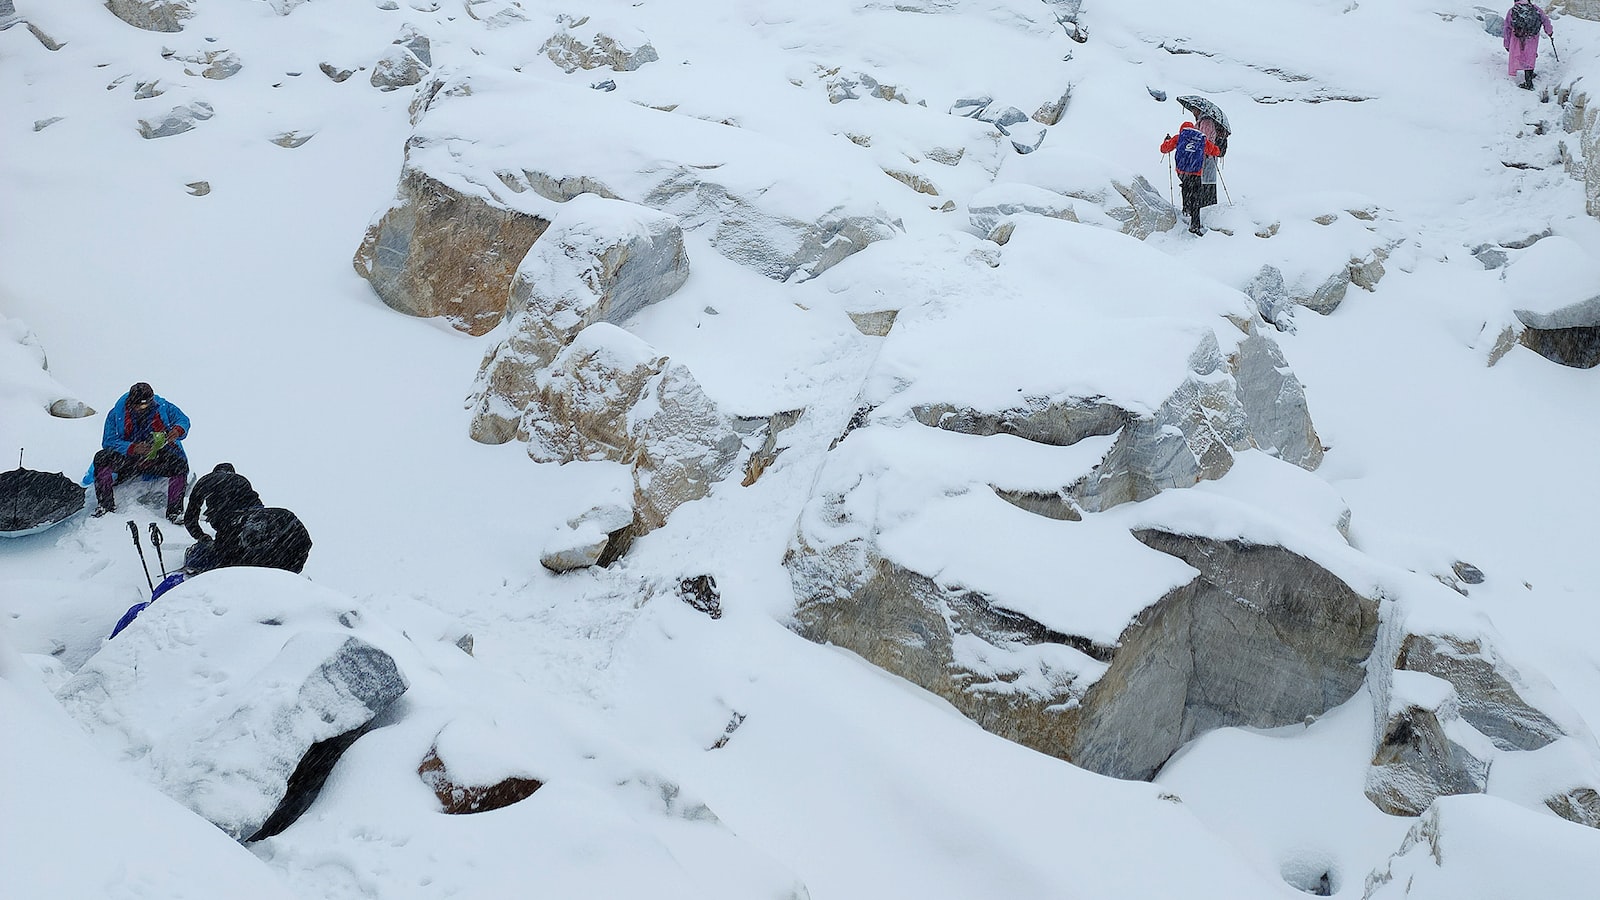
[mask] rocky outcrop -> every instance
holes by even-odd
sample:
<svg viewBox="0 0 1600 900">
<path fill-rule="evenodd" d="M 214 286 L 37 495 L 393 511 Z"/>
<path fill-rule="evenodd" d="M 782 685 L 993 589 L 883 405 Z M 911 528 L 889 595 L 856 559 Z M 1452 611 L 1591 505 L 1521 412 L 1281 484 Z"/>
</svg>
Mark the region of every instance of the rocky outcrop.
<svg viewBox="0 0 1600 900">
<path fill-rule="evenodd" d="M 183 22 L 193 16 L 192 0 L 106 0 L 105 4 L 112 13 L 134 27 L 157 32 L 179 32 L 183 30 Z"/>
<path fill-rule="evenodd" d="M 546 40 L 539 51 L 568 73 L 605 67 L 617 72 L 633 71 L 659 58 L 648 38 L 636 29 L 619 23 L 599 23 L 586 16 L 576 20 L 560 17 L 563 29 Z"/>
<path fill-rule="evenodd" d="M 681 229 L 673 217 L 635 205 L 584 194 L 564 204 L 549 229 L 525 256 L 513 279 L 507 308 L 510 335 L 488 354 L 478 376 L 471 435 L 482 443 L 501 443 L 514 438 L 527 440 L 530 432 L 521 421 L 536 387 L 537 376 L 581 330 L 599 321 L 620 324 L 646 306 L 670 296 L 688 279 L 689 265 Z"/>
<path fill-rule="evenodd" d="M 441 182 L 420 169 L 408 166 L 403 172 L 395 203 L 370 226 L 353 262 L 358 273 L 369 280 L 378 296 L 391 308 L 416 317 L 444 317 L 454 328 L 475 335 L 486 334 L 500 323 L 509 300 L 512 277 L 524 255 L 549 224 L 547 219 L 515 211 L 481 196 L 464 193 Z"/>
<path fill-rule="evenodd" d="M 1112 643 L 1059 631 L 1021 613 L 1000 607 L 979 592 L 948 588 L 881 555 L 867 538 L 852 549 L 812 547 L 801 537 L 787 559 L 799 602 L 795 615 L 795 630 L 809 639 L 850 649 L 870 662 L 938 694 L 989 731 L 1102 774 L 1148 780 L 1183 743 L 1211 729 L 1231 725 L 1269 727 L 1297 722 L 1340 704 L 1360 687 L 1377 630 L 1377 605 L 1316 564 L 1282 548 L 1144 530 L 1135 536 L 1148 546 L 1177 557 L 1199 570 L 1199 576 L 1152 602 Z M 1051 646 L 1079 652 L 1103 663 L 1097 678 L 1087 685 L 1061 671 L 1050 688 L 1005 692 L 982 686 L 987 679 L 960 661 L 971 656 L 974 642 L 993 657 Z M 854 574 L 836 565 L 853 555 L 864 565 Z"/>
<path fill-rule="evenodd" d="M 288 573 L 228 570 L 170 590 L 87 663 L 57 694 L 64 706 L 85 727 L 138 762 L 145 776 L 164 792 L 241 841 L 267 837 L 290 825 L 311 803 L 339 757 L 408 687 L 391 656 L 355 634 L 312 588 Z M 296 598 L 294 603 L 254 600 L 270 591 Z M 346 612 L 342 620 L 354 623 L 357 615 Z"/>
</svg>

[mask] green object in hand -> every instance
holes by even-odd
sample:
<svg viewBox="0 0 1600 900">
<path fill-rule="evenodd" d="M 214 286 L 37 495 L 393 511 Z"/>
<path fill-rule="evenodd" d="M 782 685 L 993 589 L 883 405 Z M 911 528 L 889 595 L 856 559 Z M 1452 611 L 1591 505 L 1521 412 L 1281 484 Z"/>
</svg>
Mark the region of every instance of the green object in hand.
<svg viewBox="0 0 1600 900">
<path fill-rule="evenodd" d="M 144 459 L 148 460 L 153 459 L 167 443 L 167 434 L 164 432 L 153 432 L 151 439 L 151 449 Z"/>
</svg>

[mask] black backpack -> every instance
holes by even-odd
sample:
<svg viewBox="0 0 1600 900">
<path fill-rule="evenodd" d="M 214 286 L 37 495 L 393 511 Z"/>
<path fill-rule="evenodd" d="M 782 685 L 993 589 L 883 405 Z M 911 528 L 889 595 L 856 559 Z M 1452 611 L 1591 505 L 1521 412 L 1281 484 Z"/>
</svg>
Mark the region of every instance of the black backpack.
<svg viewBox="0 0 1600 900">
<path fill-rule="evenodd" d="M 1543 23 L 1542 17 L 1538 9 L 1531 4 L 1517 4 L 1512 9 L 1510 17 L 1510 25 L 1513 35 L 1519 38 L 1525 38 L 1533 36 L 1539 31 Z"/>
</svg>

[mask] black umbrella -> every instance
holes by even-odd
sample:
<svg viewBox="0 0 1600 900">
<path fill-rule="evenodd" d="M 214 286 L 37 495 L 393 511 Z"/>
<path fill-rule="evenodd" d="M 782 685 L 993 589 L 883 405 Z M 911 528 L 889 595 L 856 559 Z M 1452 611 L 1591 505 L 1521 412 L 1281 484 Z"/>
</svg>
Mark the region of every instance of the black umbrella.
<svg viewBox="0 0 1600 900">
<path fill-rule="evenodd" d="M 1189 110 L 1199 117 L 1212 119 L 1223 133 L 1231 134 L 1232 129 L 1223 111 L 1214 102 L 1194 94 L 1177 98 L 1177 102 L 1184 108 Z"/>
<path fill-rule="evenodd" d="M 20 464 L 17 469 L 0 473 L 0 537 L 17 537 L 40 532 L 70 517 L 85 506 L 86 496 L 85 489 L 62 473 L 51 473 L 23 468 Z"/>
</svg>

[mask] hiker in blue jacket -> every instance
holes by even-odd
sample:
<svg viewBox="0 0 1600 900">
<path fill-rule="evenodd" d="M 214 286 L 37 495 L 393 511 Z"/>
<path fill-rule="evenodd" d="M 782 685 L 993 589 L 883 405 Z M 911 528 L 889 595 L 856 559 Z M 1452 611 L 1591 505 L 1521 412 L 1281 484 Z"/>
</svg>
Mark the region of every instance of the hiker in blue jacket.
<svg viewBox="0 0 1600 900">
<path fill-rule="evenodd" d="M 156 394 L 148 383 L 141 382 L 133 385 L 116 403 L 107 415 L 103 433 L 102 449 L 95 454 L 93 468 L 97 507 L 93 515 L 97 517 L 116 509 L 113 487 L 114 479 L 137 474 L 168 477 L 166 518 L 175 524 L 181 520 L 189 467 L 180 441 L 189 433 L 190 420 L 178 407 Z"/>
<path fill-rule="evenodd" d="M 1202 177 L 1207 157 L 1219 157 L 1223 151 L 1192 123 L 1185 120 L 1177 135 L 1168 134 L 1160 148 L 1161 154 L 1174 153 L 1173 161 L 1180 180 L 1184 212 L 1189 221 L 1189 231 L 1198 236 L 1203 234 L 1200 218 L 1204 190 Z"/>
</svg>

